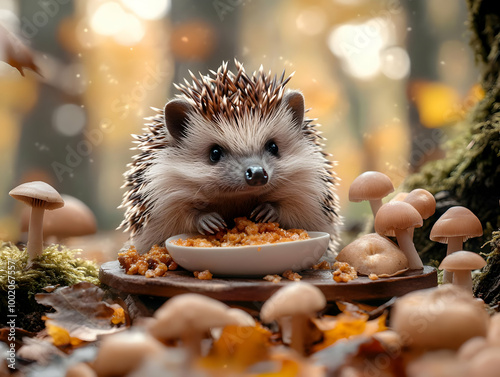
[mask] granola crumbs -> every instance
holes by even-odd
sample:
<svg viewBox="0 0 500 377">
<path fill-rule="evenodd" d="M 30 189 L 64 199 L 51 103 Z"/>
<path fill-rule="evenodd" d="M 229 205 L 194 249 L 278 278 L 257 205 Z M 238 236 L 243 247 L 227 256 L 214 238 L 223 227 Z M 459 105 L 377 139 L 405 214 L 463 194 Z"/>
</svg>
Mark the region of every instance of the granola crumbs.
<svg viewBox="0 0 500 377">
<path fill-rule="evenodd" d="M 287 270 L 281 275 L 285 278 L 292 281 L 300 281 L 302 277 L 301 275 L 291 270 Z"/>
<path fill-rule="evenodd" d="M 125 272 L 130 275 L 142 275 L 148 278 L 164 276 L 168 270 L 176 270 L 178 266 L 169 254 L 166 248 L 155 245 L 147 253 L 140 255 L 133 245 L 126 251 L 118 254 L 118 260 L 122 268 L 124 268 Z"/>
<path fill-rule="evenodd" d="M 267 275 L 264 277 L 263 278 L 264 280 L 269 281 L 273 283 L 279 283 L 281 281 L 282 277 L 276 274 L 272 275 Z"/>
<path fill-rule="evenodd" d="M 354 267 L 351 266 L 347 263 L 343 262 L 335 262 L 332 267 L 336 269 L 333 273 L 333 279 L 337 282 L 347 282 L 356 278 L 357 278 L 357 273 Z"/>
<path fill-rule="evenodd" d="M 325 260 L 317 264 L 312 266 L 313 269 L 320 270 L 331 270 L 332 268 L 331 263 Z"/>
<path fill-rule="evenodd" d="M 372 280 L 378 280 L 379 278 L 379 276 L 373 273 L 369 274 L 368 278 Z"/>
<path fill-rule="evenodd" d="M 211 280 L 213 276 L 213 275 L 209 270 L 206 270 L 202 271 L 194 271 L 194 277 L 200 280 Z"/>
</svg>

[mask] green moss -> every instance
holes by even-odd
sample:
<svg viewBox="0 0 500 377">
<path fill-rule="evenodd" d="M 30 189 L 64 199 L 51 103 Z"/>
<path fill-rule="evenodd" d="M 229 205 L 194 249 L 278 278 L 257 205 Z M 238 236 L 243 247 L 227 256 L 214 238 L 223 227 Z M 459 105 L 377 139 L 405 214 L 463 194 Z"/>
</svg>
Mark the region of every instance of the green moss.
<svg viewBox="0 0 500 377">
<path fill-rule="evenodd" d="M 95 284 L 99 284 L 98 275 L 98 268 L 94 262 L 75 257 L 81 250 L 71 250 L 61 245 L 51 245 L 44 250 L 42 255 L 34 260 L 32 264 L 28 269 L 28 256 L 25 249 L 21 250 L 11 243 L 0 241 L 0 313 L 8 313 L 8 289 L 9 277 L 15 281 L 15 312 L 18 316 L 15 326 L 30 330 L 37 330 L 41 324 L 41 315 L 48 309 L 35 301 L 35 294 L 43 292 L 43 288 L 54 285 L 69 286 L 82 281 L 87 281 Z M 5 324 L 6 318 L 1 318 L 0 322 Z"/>
</svg>

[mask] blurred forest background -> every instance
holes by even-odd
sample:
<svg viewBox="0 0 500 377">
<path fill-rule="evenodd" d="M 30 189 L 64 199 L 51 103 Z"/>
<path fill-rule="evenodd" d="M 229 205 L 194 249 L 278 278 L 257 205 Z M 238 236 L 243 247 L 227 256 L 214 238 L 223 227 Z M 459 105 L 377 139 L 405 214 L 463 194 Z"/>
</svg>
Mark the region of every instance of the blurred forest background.
<svg viewBox="0 0 500 377">
<path fill-rule="evenodd" d="M 133 154 L 131 133 L 141 133 L 143 118 L 152 114 L 150 106 L 161 108 L 176 92 L 172 85 L 188 76 L 188 70 L 205 73 L 218 67 L 223 60 L 241 60 L 248 71 L 255 71 L 262 64 L 266 71 L 296 73 L 289 85 L 304 92 L 310 117 L 317 118 L 327 139 L 326 149 L 338 163 L 336 170 L 341 180 L 339 190 L 342 212 L 348 228 L 369 212 L 369 205 L 348 203 L 347 195 L 350 182 L 364 170 L 379 170 L 390 176 L 396 186 L 426 161 L 444 157 L 442 142 L 459 129 L 465 114 L 483 95 L 476 84 L 478 77 L 472 53 L 468 45 L 466 1 L 447 0 L 174 0 L 0 0 L 0 24 L 16 35 L 33 51 L 42 76 L 28 70 L 25 77 L 6 63 L 0 62 L 0 239 L 16 240 L 19 235 L 19 204 L 8 196 L 8 191 L 19 183 L 32 180 L 45 180 L 60 192 L 77 197 L 89 205 L 97 216 L 99 229 L 112 232 L 123 218 L 123 211 L 117 208 L 121 202 L 123 173 Z"/>
</svg>

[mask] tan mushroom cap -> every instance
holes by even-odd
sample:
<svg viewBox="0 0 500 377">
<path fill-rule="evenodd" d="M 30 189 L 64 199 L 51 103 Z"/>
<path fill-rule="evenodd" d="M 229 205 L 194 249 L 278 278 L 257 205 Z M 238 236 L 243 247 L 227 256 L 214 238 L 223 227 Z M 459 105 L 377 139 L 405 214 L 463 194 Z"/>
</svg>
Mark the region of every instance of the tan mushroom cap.
<svg viewBox="0 0 500 377">
<path fill-rule="evenodd" d="M 482 268 L 486 265 L 486 261 L 482 257 L 475 253 L 468 251 L 456 251 L 449 255 L 444 258 L 438 268 L 450 271 L 459 271 L 468 270 L 468 271 Z"/>
<path fill-rule="evenodd" d="M 383 198 L 394 191 L 394 188 L 392 183 L 388 176 L 382 173 L 374 171 L 367 171 L 358 176 L 351 184 L 349 190 L 349 201 L 354 202 L 359 202 L 365 200 L 375 200 Z"/>
<path fill-rule="evenodd" d="M 345 262 L 355 268 L 358 273 L 365 275 L 375 274 L 378 275 L 391 275 L 397 272 L 408 268 L 408 261 L 405 255 L 396 244 L 387 238 L 375 233 L 371 233 L 360 237 L 342 249 L 336 258 L 336 261 Z"/>
<path fill-rule="evenodd" d="M 88 206 L 80 200 L 74 197 L 67 195 L 61 195 L 65 206 L 54 211 L 47 212 L 44 216 L 43 221 L 44 237 L 55 236 L 60 239 L 62 238 L 83 236 L 95 233 L 97 229 L 96 220 L 95 216 Z M 28 208 L 21 213 L 21 231 L 24 232 L 28 231 L 30 214 Z"/>
<path fill-rule="evenodd" d="M 290 284 L 276 292 L 273 296 L 266 301 L 262 307 L 260 312 L 260 316 L 263 322 L 268 323 L 276 319 L 287 316 L 300 315 L 300 314 L 311 315 L 323 309 L 326 305 L 326 300 L 324 294 L 316 286 L 302 282 L 296 282 Z"/>
<path fill-rule="evenodd" d="M 41 181 L 35 181 L 22 184 L 13 189 L 9 193 L 10 196 L 31 206 L 38 201 L 46 202 L 43 207 L 48 210 L 53 210 L 64 206 L 64 201 L 59 194 L 53 187 L 46 183 Z"/>
<path fill-rule="evenodd" d="M 234 313 L 229 311 L 229 307 L 221 302 L 202 295 L 191 293 L 186 293 L 172 298 L 165 303 L 155 312 L 154 316 L 157 320 L 149 326 L 150 333 L 158 339 L 162 340 L 179 338 L 189 331 L 198 332 L 204 332 L 213 327 L 223 327 L 230 324 L 239 324 L 241 320 L 241 316 L 237 317 Z"/>
<path fill-rule="evenodd" d="M 374 228 L 377 233 L 381 235 L 391 235 L 395 229 L 401 230 L 423 226 L 423 221 L 421 216 L 417 210 L 411 205 L 403 201 L 393 201 L 385 204 L 379 209 L 375 218 Z"/>
<path fill-rule="evenodd" d="M 126 375 L 138 367 L 139 367 L 143 360 L 155 354 L 160 354 L 164 349 L 163 345 L 146 332 L 142 332 L 131 330 L 126 331 L 106 336 L 101 342 L 97 356 L 93 364 L 94 369 L 99 377 L 109 377 Z"/>
<path fill-rule="evenodd" d="M 410 192 L 404 199 L 404 201 L 412 205 L 420 214 L 423 219 L 427 219 L 434 214 L 436 207 L 436 201 L 434 197 L 431 193 L 426 190 L 422 189 L 415 189 Z"/>
<path fill-rule="evenodd" d="M 468 340 L 477 336 L 486 337 L 489 321 L 489 315 L 484 309 L 484 304 L 473 297 L 469 292 L 458 286 L 450 284 L 446 284 L 438 287 L 411 292 L 398 299 L 394 305 L 391 314 L 390 327 L 400 334 L 408 346 L 424 349 L 457 349 Z"/>
<path fill-rule="evenodd" d="M 466 241 L 467 239 L 480 236 L 483 234 L 483 230 L 480 220 L 468 209 L 461 206 L 456 206 L 448 209 L 436 222 L 431 230 L 430 236 L 430 240 L 442 243 L 447 243 L 449 238 L 456 237 L 462 237 L 462 241 Z"/>
</svg>

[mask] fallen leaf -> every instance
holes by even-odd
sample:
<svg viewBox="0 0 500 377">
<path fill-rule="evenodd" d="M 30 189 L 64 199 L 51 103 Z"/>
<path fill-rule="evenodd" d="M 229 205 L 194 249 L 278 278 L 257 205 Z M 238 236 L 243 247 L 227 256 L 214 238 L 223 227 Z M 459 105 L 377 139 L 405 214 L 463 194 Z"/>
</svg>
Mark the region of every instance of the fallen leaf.
<svg viewBox="0 0 500 377">
<path fill-rule="evenodd" d="M 47 319 L 47 316 L 42 318 L 47 322 L 45 322 L 47 333 L 52 339 L 52 344 L 58 347 L 69 346 L 75 347 L 82 344 L 84 340 L 74 337 L 70 336 L 69 332 L 65 328 L 57 326 L 51 321 Z"/>
<path fill-rule="evenodd" d="M 225 327 L 222 332 L 220 337 L 214 343 L 208 356 L 204 358 L 203 365 L 214 368 L 226 367 L 229 366 L 235 369 L 240 370 L 246 369 L 248 366 L 263 360 L 267 358 L 270 345 L 271 332 L 260 325 L 253 326 L 239 326 L 231 325 Z"/>
<path fill-rule="evenodd" d="M 53 293 L 40 293 L 35 296 L 38 303 L 53 307 L 57 312 L 47 314 L 46 317 L 48 323 L 48 327 L 52 328 L 53 333 L 58 337 L 58 341 L 64 341 L 64 333 L 56 328 L 61 328 L 67 331 L 69 335 L 71 345 L 71 338 L 77 338 L 82 341 L 95 341 L 98 335 L 108 334 L 123 330 L 126 326 L 116 326 L 125 324 L 125 313 L 123 309 L 117 305 L 109 304 L 103 300 L 104 295 L 104 291 L 92 284 L 87 282 L 82 282 L 69 287 L 64 287 L 56 289 Z"/>
<path fill-rule="evenodd" d="M 382 314 L 379 318 L 372 320 L 368 320 L 369 316 L 366 314 L 353 313 L 345 312 L 333 318 L 328 316 L 324 319 L 316 319 L 314 322 L 319 329 L 323 331 L 323 341 L 313 346 L 313 351 L 316 352 L 328 347 L 342 339 L 347 339 L 352 337 L 361 335 L 366 336 L 370 336 L 377 332 L 386 330 L 385 322 L 386 316 Z"/>
<path fill-rule="evenodd" d="M 35 64 L 32 51 L 16 36 L 0 24 L 0 49 L 2 50 L 0 54 L 1 59 L 16 69 L 24 76 L 24 68 L 28 68 L 42 76 L 37 65 Z"/>
</svg>

